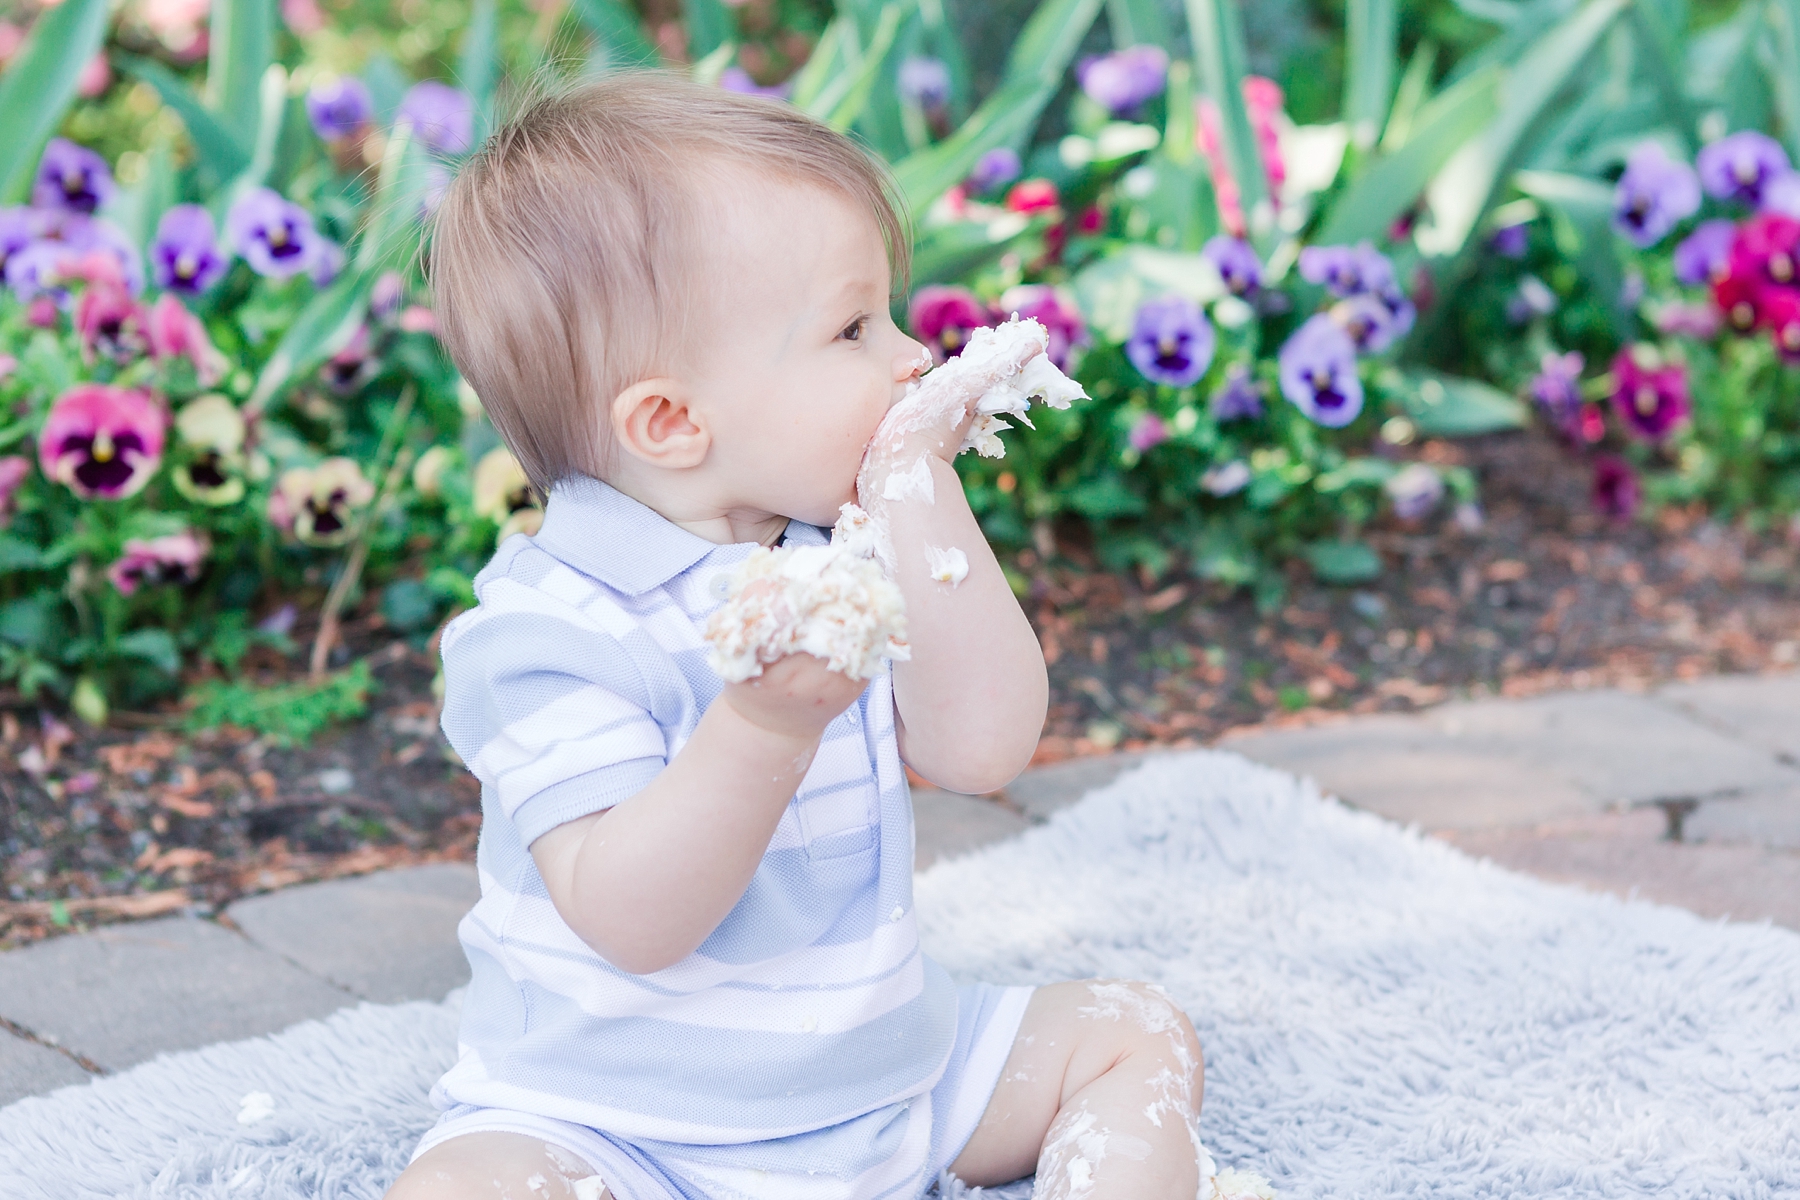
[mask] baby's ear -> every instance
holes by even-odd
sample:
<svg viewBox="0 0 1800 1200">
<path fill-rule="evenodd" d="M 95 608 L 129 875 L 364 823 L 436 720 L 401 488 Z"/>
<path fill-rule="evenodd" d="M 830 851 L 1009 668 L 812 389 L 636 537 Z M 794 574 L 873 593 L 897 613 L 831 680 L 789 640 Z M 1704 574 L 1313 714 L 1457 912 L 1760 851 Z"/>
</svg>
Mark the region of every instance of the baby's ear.
<svg viewBox="0 0 1800 1200">
<path fill-rule="evenodd" d="M 683 388 L 674 379 L 653 377 L 628 387 L 615 398 L 610 410 L 613 432 L 618 444 L 635 457 L 651 465 L 671 469 L 683 469 L 700 465 L 710 448 L 710 432 L 689 403 Z"/>
</svg>

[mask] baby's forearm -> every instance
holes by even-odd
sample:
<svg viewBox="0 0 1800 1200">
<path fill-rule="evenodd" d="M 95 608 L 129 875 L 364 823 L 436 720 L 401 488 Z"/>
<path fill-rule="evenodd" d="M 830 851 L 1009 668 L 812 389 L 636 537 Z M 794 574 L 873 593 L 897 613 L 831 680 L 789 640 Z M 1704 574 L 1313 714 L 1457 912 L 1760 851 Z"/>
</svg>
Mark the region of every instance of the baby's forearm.
<svg viewBox="0 0 1800 1200">
<path fill-rule="evenodd" d="M 1041 649 L 967 503 L 955 469 L 940 457 L 926 456 L 933 481 L 931 501 L 918 494 L 887 508 L 897 581 L 905 597 L 912 659 L 893 666 L 902 755 L 914 770 L 941 787 L 974 794 L 1003 787 L 1030 762 L 1046 715 L 1048 684 Z M 967 561 L 967 576 L 954 585 L 933 579 L 929 550 L 959 550 Z"/>
<path fill-rule="evenodd" d="M 565 922 L 611 964 L 638 975 L 660 970 L 682 960 L 700 946 L 743 895 L 816 751 L 819 736 L 778 733 L 755 725 L 722 700 L 711 704 L 687 743 L 643 791 L 611 808 L 587 830 L 560 889 L 566 900 Z"/>
</svg>

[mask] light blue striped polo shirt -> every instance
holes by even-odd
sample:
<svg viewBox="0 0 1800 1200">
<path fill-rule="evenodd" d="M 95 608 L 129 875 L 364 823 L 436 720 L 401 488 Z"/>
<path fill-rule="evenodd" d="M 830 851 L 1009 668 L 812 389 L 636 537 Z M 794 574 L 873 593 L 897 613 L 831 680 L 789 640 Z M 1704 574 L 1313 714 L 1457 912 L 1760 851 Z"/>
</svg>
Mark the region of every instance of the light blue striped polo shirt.
<svg viewBox="0 0 1800 1200">
<path fill-rule="evenodd" d="M 443 635 L 445 735 L 482 783 L 483 816 L 477 858 L 482 898 L 458 928 L 473 974 L 465 996 L 457 1061 L 432 1091 L 436 1107 L 467 1104 L 538 1112 L 633 1140 L 719 1146 L 805 1135 L 870 1113 L 865 1136 L 810 1147 L 807 1169 L 858 1171 L 892 1151 L 877 1144 L 902 1132 L 876 1111 L 927 1092 L 943 1072 L 957 1034 L 957 992 L 945 972 L 920 952 L 912 902 L 913 834 L 909 793 L 897 749 L 891 673 L 884 671 L 830 727 L 742 899 L 691 957 L 641 977 L 613 967 L 578 937 L 556 912 L 527 847 L 545 831 L 635 795 L 678 753 L 723 685 L 706 664 L 702 622 L 720 604 L 719 577 L 754 550 L 754 543 L 717 545 L 685 531 L 601 481 L 580 477 L 555 487 L 539 534 L 509 538 L 474 582 L 478 605 L 450 622 Z M 823 544 L 829 532 L 795 521 L 787 529 L 790 544 Z"/>
</svg>

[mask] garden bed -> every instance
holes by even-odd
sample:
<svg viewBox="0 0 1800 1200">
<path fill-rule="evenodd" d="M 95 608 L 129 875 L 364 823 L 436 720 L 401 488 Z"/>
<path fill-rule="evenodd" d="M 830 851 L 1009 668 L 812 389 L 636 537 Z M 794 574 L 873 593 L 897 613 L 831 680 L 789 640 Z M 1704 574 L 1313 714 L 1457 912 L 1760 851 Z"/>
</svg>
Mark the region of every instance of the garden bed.
<svg viewBox="0 0 1800 1200">
<path fill-rule="evenodd" d="M 1588 472 L 1544 436 L 1528 432 L 1425 445 L 1424 457 L 1468 466 L 1482 479 L 1488 520 L 1477 532 L 1389 525 L 1369 533 L 1388 565 L 1382 577 L 1357 589 L 1317 586 L 1297 568 L 1279 612 L 1260 615 L 1248 597 L 1182 578 L 1147 580 L 1097 571 L 1073 527 L 1063 532 L 1048 570 L 1031 550 L 1016 565 L 1034 581 L 1027 605 L 1051 660 L 1052 706 L 1040 760 L 1152 745 L 1202 743 L 1237 725 L 1317 719 L 1334 711 L 1408 710 L 1466 694 L 1524 695 L 1556 687 L 1643 686 L 1658 680 L 1790 664 L 1800 657 L 1800 582 L 1796 548 L 1784 538 L 1756 537 L 1672 508 L 1653 524 L 1615 525 L 1592 514 Z M 187 907 L 214 913 L 238 897 L 311 880 L 418 862 L 473 859 L 480 791 L 436 734 L 432 657 L 363 616 L 346 629 L 352 651 L 367 657 L 378 686 L 367 717 L 288 750 L 231 728 L 183 735 L 177 711 L 125 718 L 140 727 L 93 731 L 22 706 L 4 710 L 0 761 L 0 945 Z"/>
</svg>

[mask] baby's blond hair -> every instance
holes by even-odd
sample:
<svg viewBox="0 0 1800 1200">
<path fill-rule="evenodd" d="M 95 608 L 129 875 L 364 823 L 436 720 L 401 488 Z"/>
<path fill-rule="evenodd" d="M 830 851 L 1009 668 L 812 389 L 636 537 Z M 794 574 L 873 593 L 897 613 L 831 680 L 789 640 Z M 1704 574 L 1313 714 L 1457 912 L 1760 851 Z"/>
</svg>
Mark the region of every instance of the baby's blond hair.
<svg viewBox="0 0 1800 1200">
<path fill-rule="evenodd" d="M 910 243 L 901 202 L 887 169 L 843 135 L 785 103 L 702 86 L 665 71 L 621 73 L 525 100 L 464 165 L 438 207 L 428 262 L 435 306 L 445 346 L 541 497 L 567 475 L 602 473 L 610 447 L 604 406 L 632 383 L 667 371 L 680 360 L 699 293 L 703 213 L 695 197 L 697 182 L 730 165 L 834 192 L 871 213 L 887 245 L 896 281 L 906 276 Z"/>
</svg>

